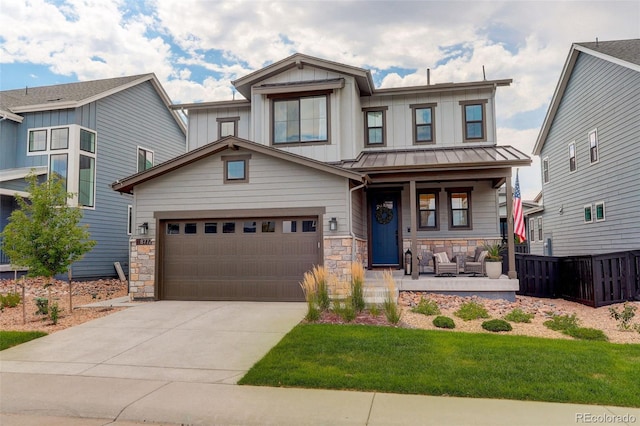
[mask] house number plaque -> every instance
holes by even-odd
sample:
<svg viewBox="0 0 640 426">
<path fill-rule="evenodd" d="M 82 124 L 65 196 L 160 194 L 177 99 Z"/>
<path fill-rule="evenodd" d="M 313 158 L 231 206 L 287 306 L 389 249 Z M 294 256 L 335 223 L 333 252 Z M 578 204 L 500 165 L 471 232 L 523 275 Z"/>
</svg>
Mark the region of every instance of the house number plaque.
<svg viewBox="0 0 640 426">
<path fill-rule="evenodd" d="M 152 245 L 152 239 L 136 239 L 136 245 Z"/>
</svg>

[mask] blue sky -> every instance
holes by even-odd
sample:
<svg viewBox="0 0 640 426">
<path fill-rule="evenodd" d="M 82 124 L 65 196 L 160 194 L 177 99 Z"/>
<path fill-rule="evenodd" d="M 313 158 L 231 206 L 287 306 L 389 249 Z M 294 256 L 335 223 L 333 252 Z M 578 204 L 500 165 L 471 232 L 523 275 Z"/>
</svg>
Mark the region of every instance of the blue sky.
<svg viewBox="0 0 640 426">
<path fill-rule="evenodd" d="M 371 70 L 377 87 L 391 87 L 426 84 L 426 68 L 431 69 L 431 83 L 477 81 L 483 78 L 483 65 L 488 79 L 512 78 L 515 82 L 509 87 L 497 89 L 498 143 L 513 146 L 530 154 L 572 42 L 640 38 L 640 2 L 636 1 L 412 1 L 306 1 L 302 2 L 182 0 L 28 0 L 20 1 L 0 0 L 0 89 L 5 90 L 154 72 L 174 102 L 182 103 L 231 99 L 234 95 L 230 81 L 294 53 L 299 52 Z M 533 198 L 540 189 L 539 161 L 535 158 L 532 168 L 520 169 L 520 181 L 524 198 Z"/>
</svg>

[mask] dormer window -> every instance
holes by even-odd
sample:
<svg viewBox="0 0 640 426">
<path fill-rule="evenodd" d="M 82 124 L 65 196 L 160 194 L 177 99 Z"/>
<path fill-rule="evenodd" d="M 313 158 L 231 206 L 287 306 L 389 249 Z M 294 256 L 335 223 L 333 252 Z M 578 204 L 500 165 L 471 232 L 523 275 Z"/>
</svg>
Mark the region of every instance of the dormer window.
<svg viewBox="0 0 640 426">
<path fill-rule="evenodd" d="M 318 95 L 281 98 L 273 99 L 273 144 L 302 143 L 328 142 L 328 97 L 326 94 Z"/>
</svg>

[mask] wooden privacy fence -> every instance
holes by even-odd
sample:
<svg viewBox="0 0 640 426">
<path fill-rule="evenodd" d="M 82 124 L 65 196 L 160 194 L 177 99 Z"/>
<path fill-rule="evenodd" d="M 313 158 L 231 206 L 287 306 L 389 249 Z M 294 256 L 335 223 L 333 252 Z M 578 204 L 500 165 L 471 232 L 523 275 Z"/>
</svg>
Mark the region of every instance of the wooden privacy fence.
<svg viewBox="0 0 640 426">
<path fill-rule="evenodd" d="M 559 297 L 595 307 L 608 305 L 634 299 L 640 296 L 640 250 L 596 255 L 559 257 L 555 256 L 541 256 L 516 253 L 516 268 L 520 284 L 519 294 L 537 297 Z"/>
</svg>

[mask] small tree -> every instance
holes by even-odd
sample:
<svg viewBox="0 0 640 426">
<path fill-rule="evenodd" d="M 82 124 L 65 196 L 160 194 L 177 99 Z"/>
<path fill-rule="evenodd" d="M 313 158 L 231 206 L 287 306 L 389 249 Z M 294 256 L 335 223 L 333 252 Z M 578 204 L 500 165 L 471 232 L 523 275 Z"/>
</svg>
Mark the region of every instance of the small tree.
<svg viewBox="0 0 640 426">
<path fill-rule="evenodd" d="M 9 222 L 2 233 L 3 239 L 2 248 L 13 265 L 29 267 L 28 276 L 44 276 L 49 282 L 54 275 L 67 272 L 72 263 L 82 258 L 97 243 L 89 238 L 88 226 L 79 226 L 82 215 L 81 208 L 67 206 L 67 199 L 72 198 L 73 194 L 67 193 L 62 181 L 56 175 L 52 175 L 47 181 L 39 184 L 35 175 L 31 173 L 26 179 L 29 184 L 28 190 L 31 196 L 28 201 L 20 197 L 16 197 L 19 208 L 13 211 L 9 218 Z"/>
</svg>

